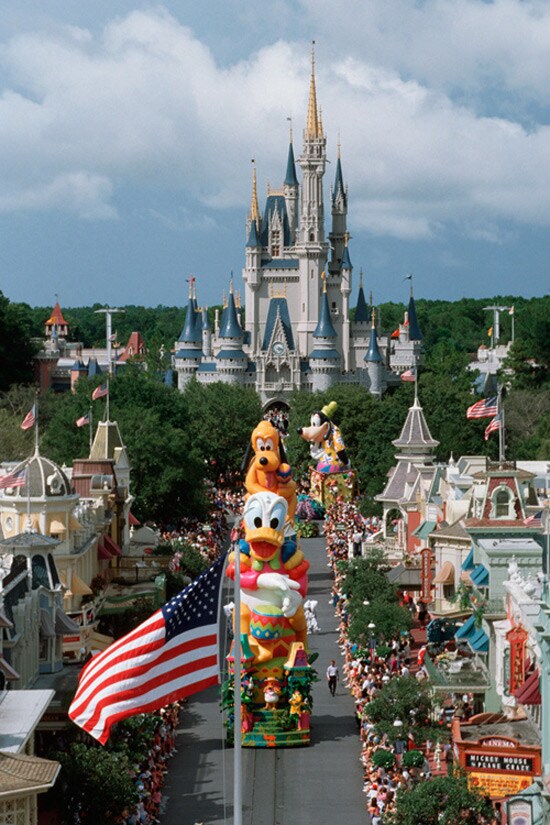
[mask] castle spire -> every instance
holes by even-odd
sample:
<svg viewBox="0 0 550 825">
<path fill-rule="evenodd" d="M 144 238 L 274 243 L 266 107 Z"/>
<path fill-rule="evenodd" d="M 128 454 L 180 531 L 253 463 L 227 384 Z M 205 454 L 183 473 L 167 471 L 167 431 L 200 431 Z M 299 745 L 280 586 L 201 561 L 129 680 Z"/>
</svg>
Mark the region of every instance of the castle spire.
<svg viewBox="0 0 550 825">
<path fill-rule="evenodd" d="M 306 131 L 306 139 L 313 140 L 319 137 L 319 121 L 316 95 L 315 72 L 315 41 L 312 41 L 311 70 L 310 88 L 309 97 L 307 122 Z"/>
<path fill-rule="evenodd" d="M 259 209 L 257 193 L 257 179 L 255 162 L 253 159 L 253 173 L 252 190 L 252 194 L 250 210 L 250 216 L 251 220 L 256 222 L 257 226 L 259 221 Z"/>
</svg>

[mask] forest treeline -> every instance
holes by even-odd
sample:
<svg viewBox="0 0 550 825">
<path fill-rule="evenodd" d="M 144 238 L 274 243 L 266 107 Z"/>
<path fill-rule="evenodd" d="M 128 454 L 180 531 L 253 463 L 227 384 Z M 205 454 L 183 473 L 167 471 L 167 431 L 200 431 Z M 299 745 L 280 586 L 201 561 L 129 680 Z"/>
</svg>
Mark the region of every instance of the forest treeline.
<svg viewBox="0 0 550 825">
<path fill-rule="evenodd" d="M 497 437 L 484 441 L 485 421 L 466 421 L 466 409 L 473 401 L 473 373 L 467 369 L 472 354 L 485 339 L 491 316 L 482 307 L 494 302 L 514 306 L 516 340 L 505 368 L 507 458 L 550 460 L 550 298 L 524 299 L 502 296 L 484 301 L 466 299 L 457 302 L 417 301 L 417 313 L 425 336 L 426 358 L 419 380 L 419 396 L 433 437 L 440 442 L 435 456 L 443 461 L 465 454 L 497 456 Z M 251 430 L 262 415 L 261 404 L 255 391 L 218 384 L 203 386 L 192 380 L 183 393 L 164 384 L 153 363 L 147 371 L 131 364 L 111 381 L 110 417 L 118 421 L 130 454 L 136 515 L 165 522 L 205 508 L 203 479 L 239 467 Z M 339 402 L 335 419 L 340 426 L 357 472 L 367 512 L 377 511 L 373 497 L 383 489 L 396 452 L 391 442 L 398 436 L 413 398 L 413 384 L 402 384 L 376 400 L 362 387 L 340 384 L 327 393 L 294 392 L 290 400 L 290 433 L 287 452 L 297 475 L 308 465 L 307 446 L 294 431 L 308 422 L 312 412 L 331 400 Z M 24 458 L 33 450 L 33 433 L 21 431 L 20 423 L 34 401 L 32 337 L 43 337 L 43 323 L 51 310 L 13 303 L 0 294 L 0 351 L 4 368 L 0 374 L 0 461 Z M 94 421 L 105 414 L 105 400 L 90 400 L 99 379 L 79 381 L 75 393 L 48 393 L 39 403 L 40 450 L 60 464 L 69 464 L 88 453 L 88 427 L 76 428 L 75 421 L 92 407 Z M 147 346 L 170 345 L 180 335 L 184 314 L 181 309 L 127 307 L 126 315 L 118 316 L 120 339 L 137 327 L 144 336 Z M 75 323 L 74 340 L 81 329 L 84 343 L 102 343 L 104 319 L 90 308 L 63 311 L 67 320 Z M 388 303 L 381 308 L 389 330 L 401 320 L 404 307 Z M 502 315 L 504 341 L 512 317 Z"/>
</svg>

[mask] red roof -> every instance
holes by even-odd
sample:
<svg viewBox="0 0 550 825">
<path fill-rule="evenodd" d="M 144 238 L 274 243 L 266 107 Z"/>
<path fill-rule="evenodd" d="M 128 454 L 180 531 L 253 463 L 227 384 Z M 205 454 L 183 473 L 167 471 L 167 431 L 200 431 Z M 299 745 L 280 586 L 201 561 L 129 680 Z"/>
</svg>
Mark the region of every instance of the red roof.
<svg viewBox="0 0 550 825">
<path fill-rule="evenodd" d="M 108 534 L 103 536 L 103 541 L 105 549 L 114 557 L 122 555 L 122 550 L 119 546 Z"/>
<path fill-rule="evenodd" d="M 540 680 L 540 675 L 538 670 L 535 670 L 513 693 L 519 704 L 528 705 L 541 705 Z"/>
<path fill-rule="evenodd" d="M 145 347 L 141 332 L 134 331 L 132 332 L 125 348 L 118 358 L 118 361 L 125 361 L 130 358 L 142 357 L 145 353 Z"/>
<path fill-rule="evenodd" d="M 140 526 L 140 521 L 135 517 L 131 511 L 129 513 L 128 520 L 130 525 L 133 526 Z"/>
<path fill-rule="evenodd" d="M 46 325 L 51 325 L 55 324 L 59 326 L 63 325 L 67 326 L 67 322 L 64 318 L 62 312 L 59 302 L 56 302 L 51 314 L 50 318 L 46 321 Z"/>
<path fill-rule="evenodd" d="M 110 560 L 115 558 L 115 554 L 111 553 L 106 547 L 104 543 L 100 540 L 98 547 L 98 559 L 103 560 Z"/>
</svg>

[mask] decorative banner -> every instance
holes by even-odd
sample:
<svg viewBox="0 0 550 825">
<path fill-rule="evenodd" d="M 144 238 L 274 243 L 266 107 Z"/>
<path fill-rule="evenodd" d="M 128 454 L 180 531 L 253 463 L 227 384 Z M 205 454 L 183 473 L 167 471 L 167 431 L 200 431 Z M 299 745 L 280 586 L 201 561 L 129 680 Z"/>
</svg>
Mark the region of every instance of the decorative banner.
<svg viewBox="0 0 550 825">
<path fill-rule="evenodd" d="M 510 670 L 509 693 L 512 696 L 514 692 L 525 680 L 525 650 L 528 634 L 522 626 L 518 625 L 506 633 L 506 637 L 510 645 Z"/>
<path fill-rule="evenodd" d="M 529 801 L 519 799 L 509 800 L 507 807 L 507 819 L 508 825 L 533 825 L 533 811 L 532 806 Z"/>
<path fill-rule="evenodd" d="M 526 776 L 519 776 L 512 774 L 484 773 L 473 771 L 468 773 L 468 782 L 471 787 L 475 787 L 487 794 L 492 798 L 501 798 L 517 794 L 531 786 L 533 781 L 532 777 Z"/>
<path fill-rule="evenodd" d="M 421 550 L 421 590 L 420 599 L 427 604 L 432 600 L 431 592 L 432 588 L 432 561 L 433 555 L 431 550 L 428 546 Z"/>
</svg>

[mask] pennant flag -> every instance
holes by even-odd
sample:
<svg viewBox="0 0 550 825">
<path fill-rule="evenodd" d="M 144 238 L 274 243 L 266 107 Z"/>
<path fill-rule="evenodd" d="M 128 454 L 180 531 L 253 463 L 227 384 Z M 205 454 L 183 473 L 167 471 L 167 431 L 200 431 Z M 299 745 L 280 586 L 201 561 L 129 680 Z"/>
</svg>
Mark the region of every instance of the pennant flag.
<svg viewBox="0 0 550 825">
<path fill-rule="evenodd" d="M 498 400 L 496 396 L 488 399 L 483 399 L 477 402 L 468 408 L 466 414 L 467 419 L 476 419 L 488 417 L 495 417 L 498 413 Z"/>
<path fill-rule="evenodd" d="M 491 337 L 493 334 L 493 328 L 492 326 L 488 329 L 487 333 L 488 337 Z"/>
<path fill-rule="evenodd" d="M 130 716 L 155 710 L 219 682 L 219 601 L 225 558 L 225 554 L 181 592 L 138 627 L 93 658 L 82 671 L 77 691 L 69 710 L 69 718 L 104 745 L 107 740 L 113 724 Z"/>
<path fill-rule="evenodd" d="M 486 442 L 489 438 L 492 432 L 500 430 L 501 425 L 501 421 L 500 414 L 494 418 L 488 425 L 485 430 L 484 438 Z"/>
<path fill-rule="evenodd" d="M 393 339 L 399 338 L 400 330 L 398 326 L 398 328 L 392 332 L 391 337 Z"/>
<path fill-rule="evenodd" d="M 78 428 L 82 427 L 90 424 L 90 417 L 89 413 L 77 419 L 75 423 Z"/>
<path fill-rule="evenodd" d="M 406 382 L 414 382 L 416 379 L 416 370 L 415 368 L 411 368 L 401 374 L 401 381 Z"/>
<path fill-rule="evenodd" d="M 524 521 L 525 526 L 533 527 L 537 528 L 542 527 L 542 520 L 543 514 L 542 510 L 535 513 L 528 517 Z"/>
<path fill-rule="evenodd" d="M 26 416 L 21 424 L 21 429 L 26 430 L 30 429 L 35 425 L 36 421 L 36 404 L 33 404 L 33 406 Z"/>
<path fill-rule="evenodd" d="M 108 395 L 109 391 L 108 385 L 106 383 L 98 386 L 94 391 L 92 395 L 92 400 L 97 400 Z"/>
<path fill-rule="evenodd" d="M 512 316 L 515 314 L 515 309 L 514 305 L 512 305 L 509 310 L 509 315 Z"/>
<path fill-rule="evenodd" d="M 8 474 L 0 478 L 0 489 L 5 489 L 9 488 L 20 487 L 24 485 L 26 478 L 26 467 L 16 472 Z"/>
</svg>

